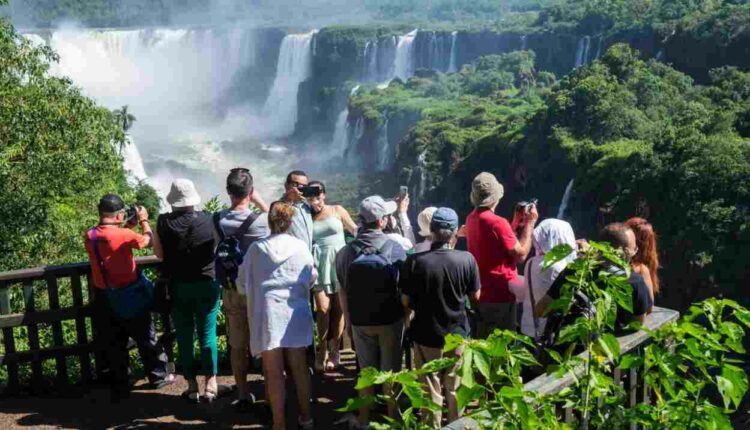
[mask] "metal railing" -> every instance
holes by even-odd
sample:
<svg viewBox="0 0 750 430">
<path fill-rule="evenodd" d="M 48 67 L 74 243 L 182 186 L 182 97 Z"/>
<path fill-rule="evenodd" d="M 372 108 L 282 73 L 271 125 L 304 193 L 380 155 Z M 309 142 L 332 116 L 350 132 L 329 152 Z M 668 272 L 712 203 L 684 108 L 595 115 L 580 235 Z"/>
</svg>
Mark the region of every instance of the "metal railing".
<svg viewBox="0 0 750 430">
<path fill-rule="evenodd" d="M 581 377 L 585 371 L 585 366 L 579 366 L 574 370 L 574 374 L 568 373 L 561 377 L 551 374 L 542 375 L 525 384 L 524 390 L 544 395 L 550 395 L 557 394 L 565 388 L 574 385 L 577 378 Z M 649 388 L 639 376 L 636 368 L 627 369 L 625 375 L 620 368 L 614 368 L 614 380 L 620 384 L 626 384 L 629 405 L 633 407 L 640 402 L 649 402 Z M 679 312 L 664 308 L 654 307 L 653 312 L 647 316 L 643 326 L 650 330 L 657 330 L 667 324 L 676 321 L 679 317 Z M 650 338 L 648 333 L 643 330 L 618 338 L 621 354 L 638 351 Z M 477 423 L 470 418 L 466 417 L 449 424 L 442 430 L 455 430 L 478 429 Z M 572 424 L 576 418 L 573 410 L 567 408 L 561 412 L 560 419 Z M 585 358 L 587 352 L 582 352 L 580 357 Z M 630 428 L 635 429 L 634 423 Z"/>
<path fill-rule="evenodd" d="M 0 273 L 0 330 L 2 337 L 2 353 L 0 357 L 0 365 L 7 373 L 7 381 L 3 390 L 4 395 L 22 389 L 29 389 L 33 392 L 47 391 L 50 387 L 48 373 L 43 370 L 44 361 L 54 361 L 53 386 L 91 382 L 102 370 L 102 361 L 99 357 L 97 323 L 93 310 L 93 286 L 89 262 L 56 266 L 46 266 Z M 155 256 L 136 258 L 140 269 L 156 268 L 160 262 Z M 162 313 L 157 320 L 165 333 L 171 333 L 170 320 Z M 161 340 L 170 344 L 165 348 L 171 352 L 171 336 L 163 336 Z M 24 372 L 18 372 L 22 366 L 29 366 Z M 76 372 L 70 373 L 72 367 Z"/>
</svg>

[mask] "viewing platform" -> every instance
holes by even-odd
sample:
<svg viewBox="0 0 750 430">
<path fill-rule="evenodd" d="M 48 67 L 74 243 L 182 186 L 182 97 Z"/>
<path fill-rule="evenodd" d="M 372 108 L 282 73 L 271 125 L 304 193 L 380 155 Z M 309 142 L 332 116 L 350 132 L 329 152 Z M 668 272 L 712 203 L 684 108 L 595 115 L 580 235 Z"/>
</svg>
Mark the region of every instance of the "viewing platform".
<svg viewBox="0 0 750 430">
<path fill-rule="evenodd" d="M 234 395 L 228 395 L 209 405 L 190 405 L 178 396 L 187 386 L 181 378 L 179 383 L 160 390 L 150 390 L 145 387 L 146 379 L 134 381 L 134 390 L 130 397 L 113 406 L 105 386 L 95 383 L 102 370 L 96 346 L 97 334 L 96 322 L 92 318 L 90 267 L 87 262 L 66 265 L 41 267 L 0 273 L 0 331 L 2 337 L 0 359 L 0 377 L 6 382 L 2 389 L 0 428 L 31 427 L 39 426 L 101 428 L 124 426 L 176 428 L 189 425 L 198 428 L 236 427 L 241 428 L 262 428 L 263 423 L 257 414 L 238 415 L 230 407 Z M 341 415 L 336 409 L 344 405 L 347 399 L 355 395 L 356 372 L 353 353 L 349 350 L 343 354 L 343 370 L 314 379 L 314 416 L 321 428 L 332 428 Z M 649 400 L 649 389 L 638 376 L 638 369 L 615 370 L 615 377 L 628 392 L 630 404 Z M 575 376 L 568 374 L 560 378 L 553 375 L 540 376 L 526 384 L 526 389 L 545 394 L 557 393 L 574 382 Z M 654 308 L 654 312 L 647 317 L 645 325 L 652 331 L 678 319 L 679 313 L 670 309 Z M 637 352 L 649 341 L 648 333 L 642 331 L 619 338 L 622 353 Z M 173 362 L 171 325 L 166 313 L 157 311 L 156 327 Z M 155 257 L 142 257 L 137 259 L 139 267 L 148 273 L 158 268 L 159 260 Z M 251 389 L 257 398 L 264 399 L 262 379 L 257 372 L 250 376 Z M 444 427 L 450 430 L 460 430 L 478 428 L 473 420 L 466 418 Z M 234 382 L 227 368 L 219 376 L 219 383 L 230 385 Z M 560 418 L 570 422 L 574 417 L 574 411 L 560 411 Z M 290 417 L 297 416 L 290 410 Z"/>
</svg>

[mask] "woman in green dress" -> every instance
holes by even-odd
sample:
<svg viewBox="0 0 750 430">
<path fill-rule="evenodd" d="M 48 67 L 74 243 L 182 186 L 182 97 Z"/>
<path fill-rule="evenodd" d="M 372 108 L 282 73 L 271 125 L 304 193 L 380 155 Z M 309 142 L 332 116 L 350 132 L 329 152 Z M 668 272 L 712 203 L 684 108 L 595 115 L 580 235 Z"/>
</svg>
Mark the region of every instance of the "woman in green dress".
<svg viewBox="0 0 750 430">
<path fill-rule="evenodd" d="M 307 198 L 313 212 L 313 254 L 318 273 L 318 278 L 313 290 L 317 314 L 317 326 L 319 343 L 316 352 L 315 368 L 319 371 L 332 371 L 340 366 L 339 347 L 344 328 L 344 319 L 339 296 L 340 287 L 337 280 L 335 268 L 336 253 L 345 246 L 344 229 L 356 236 L 357 227 L 350 215 L 342 206 L 326 204 L 326 194 L 325 185 L 319 181 L 312 181 L 308 185 L 318 187 L 322 190 L 318 196 Z"/>
</svg>

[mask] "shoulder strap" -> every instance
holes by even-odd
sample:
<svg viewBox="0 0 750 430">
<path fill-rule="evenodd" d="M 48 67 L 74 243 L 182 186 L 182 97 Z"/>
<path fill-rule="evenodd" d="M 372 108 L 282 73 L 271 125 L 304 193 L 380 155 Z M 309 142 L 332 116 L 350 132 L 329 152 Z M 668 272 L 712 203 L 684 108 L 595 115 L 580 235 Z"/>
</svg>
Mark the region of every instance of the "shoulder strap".
<svg viewBox="0 0 750 430">
<path fill-rule="evenodd" d="M 110 283 L 108 273 L 102 257 L 101 256 L 100 251 L 98 247 L 98 241 L 97 239 L 96 226 L 89 231 L 89 239 L 92 243 L 92 247 L 96 261 L 103 279 L 105 283 L 105 288 L 113 288 L 112 284 Z"/>
<path fill-rule="evenodd" d="M 534 339 L 536 340 L 540 337 L 539 330 L 539 322 L 535 312 L 536 301 L 534 295 L 532 283 L 532 279 L 530 273 L 532 259 L 529 259 L 526 264 L 524 271 L 524 277 L 528 284 L 529 295 L 531 304 L 531 313 L 533 321 L 534 329 Z"/>
<path fill-rule="evenodd" d="M 213 221 L 215 229 L 219 235 L 220 240 L 224 240 L 224 234 L 223 230 L 220 225 L 220 212 L 214 212 L 213 215 Z"/>
<path fill-rule="evenodd" d="M 240 226 L 233 236 L 236 238 L 240 238 L 245 235 L 253 223 L 259 218 L 260 214 L 253 211 L 245 220 Z"/>
</svg>

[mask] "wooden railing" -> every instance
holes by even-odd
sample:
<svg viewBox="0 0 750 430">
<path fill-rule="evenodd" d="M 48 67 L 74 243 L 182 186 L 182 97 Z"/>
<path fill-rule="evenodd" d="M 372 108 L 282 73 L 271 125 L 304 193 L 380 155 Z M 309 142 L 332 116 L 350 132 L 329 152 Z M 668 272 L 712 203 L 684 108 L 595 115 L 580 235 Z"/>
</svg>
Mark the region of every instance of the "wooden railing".
<svg viewBox="0 0 750 430">
<path fill-rule="evenodd" d="M 0 357 L 0 368 L 7 372 L 7 382 L 3 390 L 4 395 L 22 389 L 29 389 L 35 393 L 50 389 L 50 379 L 54 382 L 53 386 L 63 386 L 73 383 L 84 383 L 92 381 L 102 370 L 102 361 L 96 348 L 98 337 L 97 322 L 92 313 L 93 284 L 90 280 L 90 266 L 87 262 L 60 266 L 48 266 L 0 273 L 0 330 L 2 334 L 2 353 Z M 141 257 L 136 260 L 140 269 L 148 269 L 157 267 L 160 261 L 155 257 Z M 171 332 L 169 319 L 162 315 L 157 320 L 166 333 Z M 162 339 L 170 344 L 165 346 L 171 355 L 171 335 Z M 54 370 L 50 376 L 51 366 L 44 366 L 48 361 L 54 361 Z M 71 367 L 79 371 L 71 373 Z"/>
<path fill-rule="evenodd" d="M 544 395 L 552 395 L 558 393 L 565 388 L 574 385 L 576 379 L 583 375 L 586 367 L 580 366 L 574 370 L 575 375 L 568 373 L 561 378 L 553 374 L 542 375 L 524 385 L 525 390 Z M 616 382 L 627 386 L 628 400 L 631 407 L 641 402 L 649 402 L 649 388 L 638 375 L 638 369 L 634 368 L 628 369 L 626 374 L 616 367 L 613 375 Z M 663 308 L 655 307 L 652 314 L 648 315 L 644 324 L 647 329 L 656 330 L 669 323 L 676 321 L 679 317 L 679 312 Z M 643 345 L 647 343 L 650 337 L 644 330 L 618 338 L 621 354 L 632 353 L 639 353 Z M 455 430 L 478 429 L 477 423 L 469 418 L 462 418 L 446 426 L 443 430 Z M 561 412 L 560 419 L 571 424 L 575 421 L 574 411 L 568 408 Z M 632 430 L 636 428 L 635 424 L 631 426 Z M 585 358 L 585 351 L 580 357 Z"/>
</svg>

